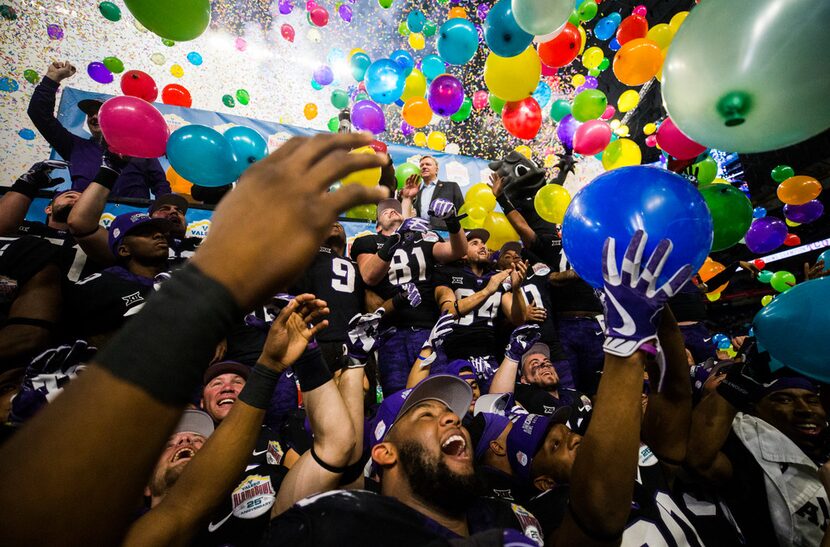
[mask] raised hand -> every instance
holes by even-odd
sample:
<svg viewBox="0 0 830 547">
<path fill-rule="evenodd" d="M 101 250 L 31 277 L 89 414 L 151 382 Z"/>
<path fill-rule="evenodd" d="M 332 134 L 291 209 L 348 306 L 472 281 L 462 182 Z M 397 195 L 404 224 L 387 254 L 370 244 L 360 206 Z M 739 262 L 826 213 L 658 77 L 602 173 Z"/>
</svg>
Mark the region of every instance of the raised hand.
<svg viewBox="0 0 830 547">
<path fill-rule="evenodd" d="M 63 62 L 53 62 L 48 66 L 46 76 L 57 83 L 59 83 L 63 80 L 72 76 L 76 73 L 76 69 L 72 64 L 67 61 Z"/>
<path fill-rule="evenodd" d="M 527 275 L 528 261 L 520 261 L 513 264 L 510 274 L 511 286 L 515 288 L 520 287 L 525 280 Z"/>
<path fill-rule="evenodd" d="M 402 190 L 401 196 L 404 198 L 408 198 L 413 199 L 416 197 L 420 187 L 420 175 L 415 174 L 408 177 Z"/>
<path fill-rule="evenodd" d="M 442 219 L 446 219 L 456 215 L 456 211 L 455 207 L 451 201 L 441 198 L 437 198 L 431 203 L 428 211 L 430 215 Z"/>
<path fill-rule="evenodd" d="M 512 274 L 512 270 L 504 270 L 496 273 L 491 276 L 486 286 L 486 290 L 491 294 L 495 294 L 501 286 Z"/>
<path fill-rule="evenodd" d="M 407 232 L 411 232 L 422 233 L 430 230 L 430 226 L 427 220 L 418 217 L 406 218 L 396 232 L 396 233 L 403 234 Z"/>
<path fill-rule="evenodd" d="M 531 325 L 527 324 L 519 327 L 514 330 L 511 335 L 508 343 L 505 349 L 505 357 L 515 362 L 519 362 L 524 354 L 540 339 L 541 335 L 540 327 L 537 325 Z"/>
<path fill-rule="evenodd" d="M 64 182 L 63 178 L 50 179 L 50 174 L 55 169 L 62 169 L 69 166 L 69 162 L 58 160 L 47 160 L 33 164 L 27 172 L 20 176 L 18 180 L 33 186 L 35 189 L 40 190 L 52 187 Z"/>
<path fill-rule="evenodd" d="M 277 372 L 281 372 L 296 361 L 303 353 L 315 335 L 328 326 L 328 320 L 318 320 L 328 314 L 329 310 L 325 301 L 317 299 L 311 294 L 303 294 L 294 298 L 282 310 L 272 324 L 258 362 Z"/>
<path fill-rule="evenodd" d="M 380 323 L 384 313 L 384 308 L 379 308 L 376 312 L 356 315 L 349 322 L 348 338 L 344 346 L 344 352 L 350 363 L 347 368 L 362 368 L 366 363 L 370 354 L 379 348 L 396 332 L 395 328 L 380 329 Z"/>
</svg>

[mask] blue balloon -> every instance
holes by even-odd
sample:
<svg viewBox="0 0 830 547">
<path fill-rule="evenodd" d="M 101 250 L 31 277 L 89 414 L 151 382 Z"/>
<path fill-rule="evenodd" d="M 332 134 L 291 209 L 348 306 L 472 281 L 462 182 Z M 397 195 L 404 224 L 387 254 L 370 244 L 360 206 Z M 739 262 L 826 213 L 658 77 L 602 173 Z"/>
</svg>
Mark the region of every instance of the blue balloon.
<svg viewBox="0 0 830 547">
<path fill-rule="evenodd" d="M 722 342 L 727 341 L 729 341 L 729 337 L 722 333 L 718 333 L 712 336 L 711 342 L 718 347 Z"/>
<path fill-rule="evenodd" d="M 371 63 L 370 57 L 365 53 L 361 52 L 357 52 L 350 58 L 350 65 L 353 77 L 357 81 L 363 81 L 367 70 Z"/>
<path fill-rule="evenodd" d="M 394 51 L 390 56 L 390 59 L 396 62 L 403 68 L 404 72 L 404 76 L 408 76 L 412 71 L 415 65 L 414 59 L 410 53 L 404 50 L 399 49 Z"/>
<path fill-rule="evenodd" d="M 389 59 L 381 59 L 372 63 L 367 70 L 365 75 L 366 89 L 371 98 L 376 102 L 382 104 L 389 104 L 394 102 L 402 96 L 406 78 L 402 67 L 397 63 Z"/>
<path fill-rule="evenodd" d="M 801 283 L 778 295 L 766 306 L 761 309 L 753 320 L 753 328 L 760 350 L 768 351 L 771 358 L 770 366 L 773 370 L 785 366 L 825 383 L 830 382 L 830 363 L 827 358 L 829 346 L 827 334 L 830 330 L 830 314 L 827 309 L 830 298 L 830 276 Z"/>
<path fill-rule="evenodd" d="M 613 13 L 605 17 L 604 17 L 597 22 L 594 27 L 594 36 L 598 39 L 603 41 L 609 39 L 614 35 L 619 24 L 619 14 Z M 617 14 L 617 18 L 611 17 Z"/>
<path fill-rule="evenodd" d="M 180 128 L 171 134 L 167 146 L 167 156 L 172 167 L 181 176 L 197 185 L 210 187 L 223 186 L 232 182 L 238 178 L 238 170 L 237 159 L 229 142 L 223 135 L 211 128 L 200 125 L 190 125 Z"/>
<path fill-rule="evenodd" d="M 224 136 L 231 146 L 236 159 L 238 177 L 252 164 L 264 158 L 268 155 L 268 149 L 266 140 L 255 130 L 244 126 L 236 126 L 225 131 Z"/>
<path fill-rule="evenodd" d="M 201 55 L 197 52 L 194 51 L 187 54 L 187 58 L 190 63 L 195 66 L 199 66 L 203 63 L 203 59 Z"/>
<path fill-rule="evenodd" d="M 406 20 L 407 28 L 411 31 L 409 32 L 418 33 L 422 31 L 424 27 L 426 22 L 426 18 L 423 12 L 417 10 L 409 13 Z"/>
<path fill-rule="evenodd" d="M 537 102 L 542 109 L 547 106 L 551 99 L 552 92 L 550 86 L 544 80 L 540 80 L 535 91 L 533 92 L 532 96 Z"/>
<path fill-rule="evenodd" d="M 448 20 L 440 26 L 437 42 L 437 50 L 442 59 L 451 65 L 462 65 L 470 61 L 475 55 L 478 48 L 478 33 L 473 23 L 463 18 L 454 18 Z"/>
<path fill-rule="evenodd" d="M 488 12 L 484 25 L 484 35 L 486 43 L 493 53 L 502 57 L 512 57 L 520 54 L 529 46 L 533 39 L 533 35 L 524 31 L 518 24 L 513 15 L 511 4 L 511 0 L 499 0 Z"/>
<path fill-rule="evenodd" d="M 433 80 L 438 76 L 446 72 L 446 65 L 443 59 L 437 55 L 432 54 L 424 57 L 421 63 L 421 70 L 427 80 Z"/>
<path fill-rule="evenodd" d="M 819 255 L 817 259 L 817 263 L 819 261 L 824 261 L 825 266 L 823 270 L 821 271 L 826 271 L 830 270 L 830 250 L 826 250 Z"/>
<path fill-rule="evenodd" d="M 618 42 L 616 38 L 613 38 L 609 43 L 609 49 L 613 51 L 617 51 L 621 48 L 621 44 Z"/>
<path fill-rule="evenodd" d="M 767 210 L 763 207 L 757 207 L 753 209 L 753 213 L 752 217 L 756 219 L 765 217 L 767 214 Z"/>
<path fill-rule="evenodd" d="M 658 280 L 660 286 L 683 266 L 690 263 L 693 271 L 698 271 L 710 251 L 713 238 L 713 222 L 705 202 L 697 189 L 684 178 L 666 170 L 644 166 L 633 166 L 615 169 L 602 174 L 575 195 L 565 214 L 562 230 L 564 252 L 576 272 L 591 285 L 598 288 L 603 286 L 602 269 L 602 248 L 608 236 L 616 239 L 616 263 L 621 263 L 630 239 L 639 228 L 649 235 L 644 254 L 644 262 L 662 239 L 672 240 L 673 248 Z"/>
</svg>

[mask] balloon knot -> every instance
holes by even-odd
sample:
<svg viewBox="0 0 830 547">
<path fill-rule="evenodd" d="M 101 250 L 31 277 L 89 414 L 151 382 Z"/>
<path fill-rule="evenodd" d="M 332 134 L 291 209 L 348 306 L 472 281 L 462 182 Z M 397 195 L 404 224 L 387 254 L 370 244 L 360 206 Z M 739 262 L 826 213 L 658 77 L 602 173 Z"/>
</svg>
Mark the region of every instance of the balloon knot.
<svg viewBox="0 0 830 547">
<path fill-rule="evenodd" d="M 734 127 L 743 124 L 746 120 L 746 115 L 750 110 L 752 101 L 748 93 L 741 91 L 732 91 L 721 97 L 717 104 L 717 109 L 720 115 L 724 118 L 724 122 L 727 127 Z"/>
</svg>

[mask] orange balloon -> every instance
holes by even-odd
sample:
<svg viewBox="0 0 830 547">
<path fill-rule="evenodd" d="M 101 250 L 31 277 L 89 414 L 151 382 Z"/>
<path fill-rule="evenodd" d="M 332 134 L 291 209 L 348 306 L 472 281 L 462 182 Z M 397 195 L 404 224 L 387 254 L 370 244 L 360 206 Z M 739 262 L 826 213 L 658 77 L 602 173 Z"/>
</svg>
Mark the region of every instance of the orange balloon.
<svg viewBox="0 0 830 547">
<path fill-rule="evenodd" d="M 190 195 L 193 184 L 189 181 L 185 179 L 174 170 L 172 166 L 166 170 L 166 179 L 170 184 L 172 193 Z"/>
<path fill-rule="evenodd" d="M 432 112 L 426 99 L 422 97 L 411 97 L 405 101 L 402 111 L 402 116 L 408 124 L 415 128 L 421 128 L 427 125 L 432 120 Z"/>
<path fill-rule="evenodd" d="M 791 205 L 802 205 L 818 197 L 821 192 L 822 188 L 821 184 L 814 178 L 809 176 L 797 175 L 784 180 L 777 188 L 777 193 L 778 197 L 783 203 Z"/>
<path fill-rule="evenodd" d="M 467 18 L 466 8 L 461 7 L 457 6 L 450 9 L 448 15 L 448 19 L 457 18 Z"/>
<path fill-rule="evenodd" d="M 641 38 L 632 40 L 624 44 L 616 54 L 613 61 L 613 71 L 618 80 L 625 85 L 634 86 L 642 85 L 651 79 L 660 71 L 663 61 L 663 54 L 658 44 L 649 39 Z"/>
<path fill-rule="evenodd" d="M 722 272 L 725 268 L 724 265 L 707 257 L 705 260 L 698 273 L 701 279 L 705 282 Z M 728 287 L 728 282 L 721 286 L 707 292 L 707 294 L 719 294 Z"/>
<path fill-rule="evenodd" d="M 318 112 L 318 108 L 316 104 L 312 103 L 307 103 L 304 108 L 303 112 L 306 119 L 311 120 L 317 116 Z"/>
</svg>

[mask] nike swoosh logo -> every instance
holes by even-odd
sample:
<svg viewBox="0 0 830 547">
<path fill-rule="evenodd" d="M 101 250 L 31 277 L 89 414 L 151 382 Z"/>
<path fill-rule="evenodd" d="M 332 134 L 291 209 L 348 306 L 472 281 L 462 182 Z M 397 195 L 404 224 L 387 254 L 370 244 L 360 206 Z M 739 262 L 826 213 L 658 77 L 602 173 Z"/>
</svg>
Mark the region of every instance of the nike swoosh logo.
<svg viewBox="0 0 830 547">
<path fill-rule="evenodd" d="M 213 533 L 214 532 L 224 524 L 233 514 L 232 511 L 231 513 L 217 523 L 215 524 L 211 522 L 209 523 L 208 528 L 209 533 Z"/>
<path fill-rule="evenodd" d="M 704 337 L 703 342 L 708 342 L 712 340 L 712 337 L 708 337 L 710 338 L 705 338 Z"/>
<path fill-rule="evenodd" d="M 632 336 L 636 331 L 636 326 L 631 316 L 619 303 L 609 291 L 607 295 L 614 307 L 621 317 L 623 321 L 622 327 L 613 329 L 622 336 Z"/>
<path fill-rule="evenodd" d="M 257 456 L 263 454 L 267 452 L 267 449 L 259 451 L 254 450 L 252 453 L 253 456 Z"/>
</svg>

